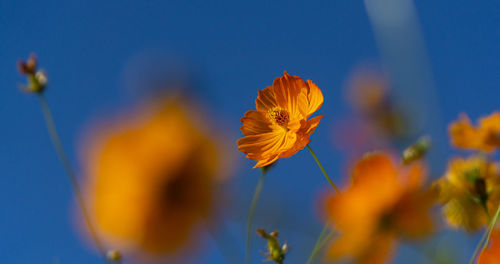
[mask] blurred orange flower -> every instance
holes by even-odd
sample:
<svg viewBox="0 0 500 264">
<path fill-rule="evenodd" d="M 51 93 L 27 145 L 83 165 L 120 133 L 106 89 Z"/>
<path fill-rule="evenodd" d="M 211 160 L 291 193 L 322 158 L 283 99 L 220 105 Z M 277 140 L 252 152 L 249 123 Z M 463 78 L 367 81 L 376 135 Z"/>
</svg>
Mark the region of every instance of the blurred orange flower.
<svg viewBox="0 0 500 264">
<path fill-rule="evenodd" d="M 387 79 L 380 73 L 372 69 L 362 68 L 358 68 L 352 73 L 348 84 L 346 87 L 346 94 L 348 102 L 358 111 L 364 114 L 374 114 L 374 112 L 379 112 L 381 109 L 386 108 L 389 100 L 389 84 Z"/>
<path fill-rule="evenodd" d="M 240 127 L 244 137 L 238 140 L 238 149 L 246 154 L 247 158 L 258 161 L 254 167 L 262 167 L 271 164 L 279 158 L 288 158 L 306 146 L 310 141 L 309 137 L 314 131 L 323 116 L 322 115 L 306 120 L 323 105 L 323 96 L 319 88 L 310 80 L 304 81 L 297 76 L 291 76 L 285 71 L 284 76 L 276 78 L 271 86 L 259 91 L 256 101 L 256 110 L 247 111 L 241 121 L 244 124 Z"/>
<path fill-rule="evenodd" d="M 202 225 L 213 213 L 215 186 L 219 170 L 217 157 L 219 153 L 215 143 L 205 132 L 204 127 L 194 118 L 198 113 L 186 108 L 186 102 L 175 99 L 159 99 L 155 102 L 149 102 L 124 119 L 100 126 L 86 142 L 85 164 L 86 172 L 86 195 L 95 222 L 100 235 L 109 244 L 120 250 L 167 255 L 186 249 Z"/>
<path fill-rule="evenodd" d="M 480 150 L 486 152 L 491 152 L 500 147 L 500 112 L 493 112 L 490 116 L 481 118 L 477 127 L 474 127 L 466 114 L 461 114 L 458 121 L 452 123 L 449 128 L 450 135 L 452 144 L 459 148 L 475 150 Z"/>
<path fill-rule="evenodd" d="M 414 239 L 424 237 L 433 231 L 433 222 L 429 212 L 435 200 L 435 193 L 422 188 L 425 176 L 425 170 L 422 164 L 417 162 L 408 167 L 398 167 L 387 155 L 380 153 L 374 153 L 366 156 L 355 165 L 352 174 L 352 184 L 345 192 L 339 195 L 332 195 L 327 201 L 328 219 L 331 219 L 334 228 L 340 232 L 340 236 L 331 244 L 327 252 L 327 258 L 332 260 L 349 259 L 357 263 L 385 263 L 390 257 L 395 248 L 397 238 Z"/>
<path fill-rule="evenodd" d="M 392 145 L 397 145 L 410 139 L 415 136 L 414 132 L 420 130 L 415 127 L 414 116 L 410 114 L 409 109 L 396 101 L 396 96 L 392 93 L 390 81 L 387 77 L 381 70 L 369 65 L 363 65 L 353 70 L 344 86 L 345 99 L 354 111 L 351 115 L 346 117 L 335 125 L 333 133 L 334 144 L 351 155 L 357 156 L 369 150 L 385 148 Z"/>
<path fill-rule="evenodd" d="M 491 234 L 490 242 L 489 247 L 484 249 L 479 256 L 478 260 L 478 264 L 498 264 L 500 261 L 500 229 L 494 229 Z"/>
<path fill-rule="evenodd" d="M 499 165 L 493 162 L 490 162 L 485 158 L 481 156 L 472 156 L 466 159 L 462 158 L 455 158 L 450 161 L 445 176 L 435 183 L 439 190 L 439 201 L 444 204 L 443 209 L 443 213 L 448 224 L 456 228 L 462 228 L 469 231 L 476 231 L 489 224 L 487 212 L 491 215 L 494 214 L 500 202 L 500 188 Z"/>
</svg>

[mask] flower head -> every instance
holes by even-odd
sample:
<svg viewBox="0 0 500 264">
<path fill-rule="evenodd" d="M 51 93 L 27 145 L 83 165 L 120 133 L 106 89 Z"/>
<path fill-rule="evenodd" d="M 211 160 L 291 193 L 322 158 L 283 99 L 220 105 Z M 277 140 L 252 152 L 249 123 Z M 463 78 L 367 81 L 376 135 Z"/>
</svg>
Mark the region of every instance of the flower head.
<svg viewBox="0 0 500 264">
<path fill-rule="evenodd" d="M 191 245 L 196 232 L 206 220 L 213 215 L 216 182 L 218 174 L 218 150 L 215 143 L 193 116 L 184 102 L 170 99 L 162 99 L 157 102 L 150 102 L 126 118 L 99 128 L 87 142 L 85 159 L 86 175 L 86 195 L 94 221 L 101 237 L 121 251 L 143 251 L 155 254 L 173 254 Z"/>
<path fill-rule="evenodd" d="M 497 228 L 492 231 L 490 239 L 490 243 L 488 247 L 483 250 L 479 256 L 477 264 L 495 264 L 499 262 L 500 258 L 500 229 Z"/>
<path fill-rule="evenodd" d="M 374 153 L 366 156 L 355 165 L 352 174 L 352 184 L 343 194 L 331 196 L 327 202 L 328 219 L 333 222 L 334 228 L 340 232 L 340 236 L 331 244 L 327 252 L 327 258 L 332 259 L 351 259 L 358 263 L 384 263 L 389 258 L 395 247 L 395 242 L 398 237 L 409 239 L 422 237 L 430 233 L 433 229 L 433 222 L 430 216 L 429 211 L 433 204 L 435 196 L 433 192 L 423 189 L 424 171 L 423 165 L 417 162 L 408 167 L 399 168 L 386 154 Z"/>
<path fill-rule="evenodd" d="M 450 135 L 452 144 L 458 148 L 474 150 L 478 150 L 486 152 L 491 152 L 500 147 L 500 112 L 493 112 L 490 116 L 484 117 L 479 120 L 478 126 L 474 127 L 466 114 L 461 114 L 459 120 L 452 123 L 449 128 Z"/>
<path fill-rule="evenodd" d="M 41 93 L 45 90 L 47 83 L 47 77 L 46 73 L 42 70 L 38 70 L 37 67 L 38 65 L 36 56 L 32 53 L 27 61 L 19 60 L 18 63 L 18 70 L 21 74 L 26 76 L 28 81 L 27 85 L 21 86 L 21 90 L 30 93 Z"/>
<path fill-rule="evenodd" d="M 319 88 L 310 80 L 304 81 L 297 76 L 291 76 L 286 71 L 283 77 L 279 77 L 274 80 L 273 85 L 259 91 L 256 101 L 256 110 L 247 111 L 241 120 L 243 124 L 241 128 L 244 137 L 238 140 L 238 149 L 246 154 L 247 158 L 258 161 L 255 167 L 262 167 L 271 164 L 279 158 L 288 158 L 303 148 L 310 142 L 309 137 L 314 131 L 323 116 L 317 116 L 308 120 L 310 116 L 322 106 L 323 102 L 323 96 Z"/>
<path fill-rule="evenodd" d="M 458 228 L 462 228 L 469 231 L 476 231 L 482 227 L 488 225 L 488 214 L 493 215 L 500 201 L 500 185 L 499 168 L 498 164 L 489 161 L 481 156 L 473 156 L 466 159 L 462 158 L 458 158 L 452 159 L 449 163 L 447 171 L 444 177 L 437 181 L 436 185 L 439 190 L 439 200 L 444 204 L 443 209 L 443 213 L 448 224 L 453 227 Z"/>
</svg>

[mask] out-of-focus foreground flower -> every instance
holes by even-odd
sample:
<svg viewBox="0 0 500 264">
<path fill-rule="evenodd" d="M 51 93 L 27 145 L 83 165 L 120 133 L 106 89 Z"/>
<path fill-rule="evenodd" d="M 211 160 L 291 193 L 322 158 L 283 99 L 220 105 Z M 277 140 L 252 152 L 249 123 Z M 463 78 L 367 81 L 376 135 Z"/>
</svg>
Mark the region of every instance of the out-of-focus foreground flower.
<svg viewBox="0 0 500 264">
<path fill-rule="evenodd" d="M 388 77 L 377 67 L 366 65 L 355 67 L 344 87 L 345 98 L 352 112 L 341 119 L 335 124 L 333 132 L 333 138 L 335 146 L 353 158 L 373 149 L 383 149 L 408 144 L 410 139 L 415 138 L 417 129 L 416 118 L 407 106 L 397 102 Z"/>
<path fill-rule="evenodd" d="M 247 111 L 241 120 L 243 124 L 241 128 L 244 137 L 238 140 L 238 149 L 246 154 L 247 158 L 258 161 L 254 167 L 262 167 L 271 164 L 279 158 L 288 158 L 306 146 L 310 141 L 309 137 L 314 131 L 323 116 L 317 116 L 307 120 L 310 116 L 322 106 L 323 102 L 323 96 L 319 88 L 310 80 L 304 81 L 300 78 L 296 76 L 292 76 L 285 72 L 283 77 L 279 77 L 274 80 L 273 85 L 259 91 L 256 101 L 256 110 Z"/>
<path fill-rule="evenodd" d="M 86 179 L 85 193 L 90 206 L 90 210 L 100 234 L 105 241 L 120 250 L 138 252 L 144 251 L 156 255 L 170 255 L 190 247 L 201 236 L 197 232 L 203 224 L 212 216 L 219 170 L 219 155 L 217 145 L 207 133 L 199 119 L 194 119 L 200 115 L 183 100 L 163 98 L 143 105 L 138 110 L 121 119 L 100 126 L 87 138 L 84 155 Z"/>
<path fill-rule="evenodd" d="M 364 115 L 376 115 L 378 114 L 390 105 L 389 100 L 389 82 L 382 74 L 371 69 L 359 68 L 354 70 L 346 87 L 346 95 L 348 101 L 354 109 Z"/>
<path fill-rule="evenodd" d="M 348 259 L 358 263 L 384 263 L 388 260 L 395 249 L 397 238 L 411 239 L 422 238 L 433 231 L 433 222 L 429 212 L 435 200 L 435 192 L 423 188 L 425 170 L 421 162 L 416 162 L 409 166 L 398 167 L 385 153 L 374 153 L 366 156 L 355 165 L 352 174 L 352 183 L 346 191 L 339 195 L 332 195 L 327 201 L 327 217 L 332 223 L 334 229 L 340 232 L 339 237 L 332 242 L 327 251 L 327 258 L 333 260 Z"/>
<path fill-rule="evenodd" d="M 480 156 L 472 156 L 466 159 L 462 158 L 455 158 L 450 161 L 447 172 L 443 178 L 437 181 L 437 185 L 439 190 L 439 198 L 440 202 L 444 203 L 443 209 L 443 213 L 448 224 L 457 228 L 462 228 L 469 231 L 476 231 L 489 224 L 488 215 L 493 216 L 500 202 L 500 185 L 499 166 L 497 163 L 489 161 L 484 157 Z"/>
<path fill-rule="evenodd" d="M 478 264 L 496 264 L 500 263 L 500 229 L 494 229 L 491 234 L 490 243 L 487 248 L 484 249 L 479 256 L 478 260 Z"/>
<path fill-rule="evenodd" d="M 459 148 L 473 150 L 478 150 L 486 152 L 491 152 L 500 147 L 500 112 L 494 112 L 489 116 L 481 118 L 478 123 L 478 126 L 474 127 L 466 114 L 461 114 L 459 120 L 451 124 L 449 128 L 451 141 L 453 145 Z"/>
</svg>

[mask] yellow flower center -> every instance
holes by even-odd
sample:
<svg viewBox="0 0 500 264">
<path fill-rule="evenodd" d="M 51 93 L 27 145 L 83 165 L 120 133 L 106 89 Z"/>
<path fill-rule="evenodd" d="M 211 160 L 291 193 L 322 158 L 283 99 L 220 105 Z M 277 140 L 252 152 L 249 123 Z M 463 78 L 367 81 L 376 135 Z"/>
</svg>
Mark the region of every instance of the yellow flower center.
<svg viewBox="0 0 500 264">
<path fill-rule="evenodd" d="M 274 107 L 268 111 L 267 116 L 271 121 L 280 126 L 286 128 L 290 119 L 290 115 L 288 111 L 279 107 Z"/>
</svg>

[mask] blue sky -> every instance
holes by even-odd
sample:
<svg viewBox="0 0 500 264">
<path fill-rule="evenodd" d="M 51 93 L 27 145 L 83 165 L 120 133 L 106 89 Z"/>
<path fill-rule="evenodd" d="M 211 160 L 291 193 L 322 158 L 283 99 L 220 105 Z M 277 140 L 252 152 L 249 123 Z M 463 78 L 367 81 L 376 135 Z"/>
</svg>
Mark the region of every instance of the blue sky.
<svg viewBox="0 0 500 264">
<path fill-rule="evenodd" d="M 370 61 L 385 65 L 371 24 L 363 2 L 349 0 L 308 2 L 290 1 L 90 1 L 0 1 L 0 118 L 2 122 L 0 152 L 0 258 L 3 263 L 60 263 L 96 263 L 99 259 L 80 239 L 72 223 L 72 194 L 62 168 L 50 143 L 36 98 L 19 92 L 17 86 L 24 81 L 16 71 L 16 61 L 35 51 L 43 68 L 48 71 L 50 83 L 47 95 L 64 144 L 74 165 L 78 167 L 77 146 L 85 127 L 93 120 L 104 114 L 115 111 L 133 101 L 139 87 L 128 82 L 147 73 L 135 63 L 154 61 L 155 55 L 173 65 L 181 63 L 198 81 L 197 94 L 227 128 L 234 143 L 239 136 L 240 116 L 253 107 L 257 90 L 271 84 L 273 79 L 287 71 L 316 82 L 325 95 L 325 103 L 320 111 L 325 117 L 313 137 L 312 146 L 336 181 L 342 175 L 345 158 L 331 143 L 333 123 L 349 111 L 342 99 L 342 88 L 353 68 L 363 62 Z M 441 122 L 430 129 L 444 135 L 448 122 L 455 119 L 460 112 L 467 112 L 474 118 L 498 110 L 500 41 L 500 1 L 441 1 L 421 0 L 415 4 L 427 52 L 439 110 L 431 108 L 430 115 L 439 115 Z M 321 229 L 314 207 L 317 192 L 324 189 L 326 183 L 309 154 L 304 151 L 280 163 L 265 183 L 264 193 L 289 210 L 296 208 L 305 215 L 302 220 L 315 223 L 314 232 Z M 259 172 L 251 169 L 253 162 L 245 160 L 241 153 L 234 188 L 250 199 Z M 221 256 L 209 242 L 205 263 L 221 263 Z M 438 135 L 438 144 L 446 155 L 452 153 L 445 138 Z M 302 263 L 305 257 L 292 250 L 289 263 Z M 466 252 L 470 251 L 475 239 L 462 236 L 465 242 L 457 242 L 459 246 L 468 245 Z M 292 245 L 299 236 L 285 230 L 282 234 Z M 235 224 L 232 230 L 242 242 L 243 225 Z M 254 244 L 255 249 L 265 246 L 261 241 Z M 402 255 L 402 262 L 413 263 Z M 426 100 L 421 100 L 423 109 L 427 107 Z M 256 253 L 253 260 L 257 263 L 260 257 Z M 272 228 L 278 228 L 280 223 L 273 223 Z M 436 170 L 445 168 L 443 163 Z"/>
</svg>

